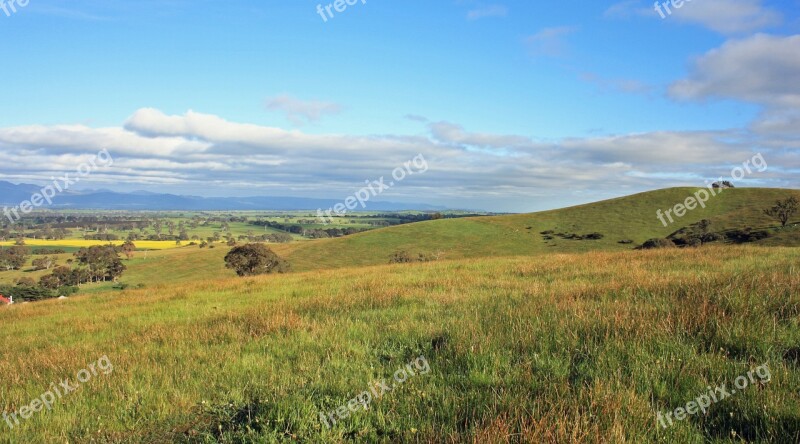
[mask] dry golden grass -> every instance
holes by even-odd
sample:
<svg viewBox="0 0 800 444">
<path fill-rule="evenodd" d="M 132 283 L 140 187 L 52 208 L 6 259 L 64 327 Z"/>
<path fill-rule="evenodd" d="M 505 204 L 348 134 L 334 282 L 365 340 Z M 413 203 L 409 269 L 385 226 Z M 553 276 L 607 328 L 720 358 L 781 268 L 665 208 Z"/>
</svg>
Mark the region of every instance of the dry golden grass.
<svg viewBox="0 0 800 444">
<path fill-rule="evenodd" d="M 6 376 L 0 384 L 4 412 L 14 411 L 44 391 L 50 383 L 69 376 L 106 354 L 115 365 L 114 374 L 91 381 L 47 411 L 0 435 L 5 442 L 455 442 L 637 443 L 644 442 L 738 442 L 733 432 L 751 442 L 796 442 L 800 436 L 800 370 L 783 355 L 800 345 L 800 279 L 796 274 L 800 251 L 789 248 L 730 247 L 644 252 L 565 254 L 532 258 L 474 259 L 410 265 L 367 267 L 216 281 L 193 282 L 17 306 L 0 310 L 6 336 L 0 372 Z M 694 416 L 664 431 L 656 425 L 655 412 L 670 410 L 766 361 L 773 380 L 762 387 L 754 387 L 713 407 L 707 415 Z M 432 372 L 414 377 L 397 390 L 326 431 L 317 414 L 340 406 L 373 381 L 387 376 L 419 354 L 427 357 Z"/>
</svg>

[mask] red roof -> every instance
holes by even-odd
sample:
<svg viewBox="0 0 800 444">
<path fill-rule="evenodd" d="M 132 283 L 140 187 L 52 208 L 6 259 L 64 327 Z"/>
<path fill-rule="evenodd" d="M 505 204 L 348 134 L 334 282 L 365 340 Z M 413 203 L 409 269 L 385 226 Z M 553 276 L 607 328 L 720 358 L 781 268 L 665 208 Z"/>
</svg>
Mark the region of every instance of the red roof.
<svg viewBox="0 0 800 444">
<path fill-rule="evenodd" d="M 2 295 L 0 295 L 0 302 L 2 302 L 6 304 L 10 304 L 11 302 L 10 300 L 6 298 Z"/>
</svg>

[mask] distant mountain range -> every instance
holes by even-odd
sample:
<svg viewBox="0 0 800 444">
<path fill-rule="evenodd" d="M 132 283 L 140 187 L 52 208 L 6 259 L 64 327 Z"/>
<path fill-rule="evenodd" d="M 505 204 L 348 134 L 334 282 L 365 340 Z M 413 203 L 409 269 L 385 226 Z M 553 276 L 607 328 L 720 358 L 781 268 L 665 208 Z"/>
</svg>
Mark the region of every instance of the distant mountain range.
<svg viewBox="0 0 800 444">
<path fill-rule="evenodd" d="M 124 193 L 107 190 L 74 191 L 69 190 L 56 195 L 51 206 L 45 206 L 41 208 L 60 209 L 138 210 L 156 210 L 160 211 L 177 210 L 186 211 L 190 210 L 203 211 L 283 210 L 281 211 L 328 209 L 345 199 L 339 200 L 287 197 L 256 196 L 252 197 L 204 197 L 154 193 L 145 191 L 139 191 Z M 16 207 L 24 200 L 30 200 L 33 194 L 40 192 L 42 186 L 27 184 L 15 184 L 0 180 L 0 206 Z M 416 204 L 370 201 L 364 211 L 401 211 L 406 210 L 435 211 L 446 210 L 446 207 L 423 204 Z"/>
</svg>

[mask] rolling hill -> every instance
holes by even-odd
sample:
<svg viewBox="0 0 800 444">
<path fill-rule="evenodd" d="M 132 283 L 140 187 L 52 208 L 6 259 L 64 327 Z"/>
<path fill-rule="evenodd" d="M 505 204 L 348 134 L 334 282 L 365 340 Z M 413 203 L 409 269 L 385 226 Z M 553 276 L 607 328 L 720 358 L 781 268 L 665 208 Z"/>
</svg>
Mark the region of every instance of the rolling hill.
<svg viewBox="0 0 800 444">
<path fill-rule="evenodd" d="M 289 260 L 296 271 L 343 267 L 385 264 L 393 252 L 404 250 L 412 254 L 439 254 L 440 258 L 451 259 L 597 251 L 616 251 L 629 250 L 649 239 L 666 237 L 682 228 L 706 219 L 712 221 L 711 231 L 717 232 L 750 227 L 756 229 L 776 227 L 777 223 L 763 214 L 762 210 L 774 204 L 776 200 L 792 196 L 800 198 L 800 190 L 746 188 L 725 190 L 708 201 L 706 208 L 697 208 L 666 227 L 657 218 L 656 211 L 671 208 L 696 192 L 695 188 L 670 188 L 569 208 L 529 214 L 429 221 L 366 232 L 342 238 L 274 246 L 274 250 Z M 755 243 L 766 245 L 800 246 L 800 229 L 788 228 L 774 233 L 773 237 Z M 559 238 L 556 233 L 584 235 L 599 232 L 604 238 L 597 240 L 576 240 Z M 545 240 L 541 232 L 553 231 L 552 240 Z M 633 244 L 620 244 L 624 240 L 631 240 Z"/>
</svg>

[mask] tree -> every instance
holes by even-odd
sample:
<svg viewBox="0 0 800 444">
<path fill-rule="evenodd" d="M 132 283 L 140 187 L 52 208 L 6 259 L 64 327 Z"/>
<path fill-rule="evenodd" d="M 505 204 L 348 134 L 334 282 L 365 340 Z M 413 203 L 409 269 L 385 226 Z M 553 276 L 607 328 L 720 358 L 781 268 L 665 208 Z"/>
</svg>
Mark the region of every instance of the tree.
<svg viewBox="0 0 800 444">
<path fill-rule="evenodd" d="M 16 282 L 17 286 L 24 287 L 34 287 L 36 286 L 36 282 L 31 278 L 27 277 L 21 277 L 23 278 L 19 278 Z"/>
<path fill-rule="evenodd" d="M 33 260 L 32 264 L 35 270 L 49 270 L 55 263 L 54 259 L 47 256 Z"/>
<path fill-rule="evenodd" d="M 262 244 L 246 244 L 246 245 L 235 247 L 225 256 L 226 267 L 235 270 L 238 276 L 251 276 L 275 272 L 283 273 L 288 271 L 289 267 L 288 263 L 282 259 L 270 249 Z"/>
<path fill-rule="evenodd" d="M 17 270 L 24 266 L 27 260 L 29 253 L 28 249 L 23 246 L 16 246 L 16 245 L 6 249 L 0 249 L 0 266 L 8 270 Z"/>
<path fill-rule="evenodd" d="M 110 279 L 114 280 L 120 276 L 126 268 L 122 263 L 118 255 L 116 247 L 111 244 L 106 246 L 94 246 L 87 248 L 81 248 L 75 255 L 79 263 L 88 267 L 92 279 L 96 282 L 101 280 L 105 281 Z"/>
<path fill-rule="evenodd" d="M 132 259 L 134 255 L 135 249 L 136 251 L 136 245 L 129 239 L 122 245 L 121 250 L 128 260 Z"/>
<path fill-rule="evenodd" d="M 22 285 L 22 286 L 11 287 L 7 286 L 0 286 L 0 293 L 4 294 L 4 295 L 13 297 L 17 301 L 36 301 L 55 297 L 54 293 L 48 289 L 42 287 Z"/>
<path fill-rule="evenodd" d="M 794 196 L 781 201 L 777 201 L 775 206 L 771 208 L 763 210 L 766 215 L 779 221 L 784 228 L 790 219 L 798 210 L 798 206 L 800 203 Z"/>
</svg>

